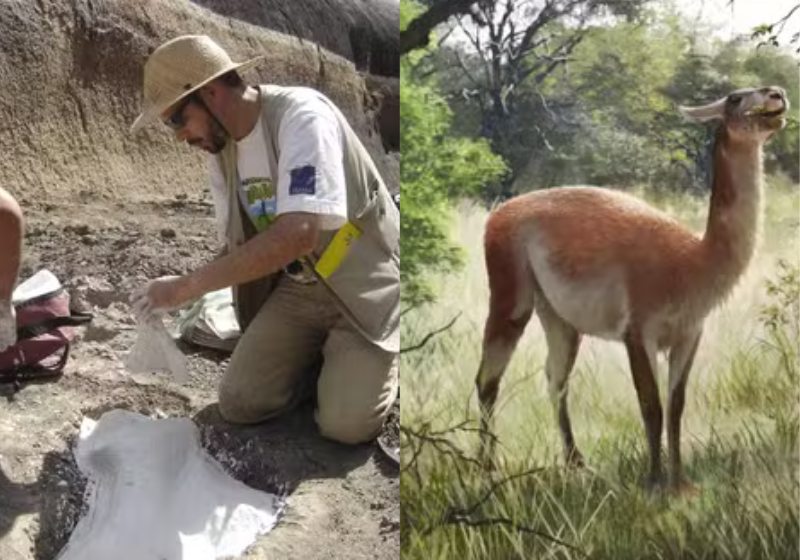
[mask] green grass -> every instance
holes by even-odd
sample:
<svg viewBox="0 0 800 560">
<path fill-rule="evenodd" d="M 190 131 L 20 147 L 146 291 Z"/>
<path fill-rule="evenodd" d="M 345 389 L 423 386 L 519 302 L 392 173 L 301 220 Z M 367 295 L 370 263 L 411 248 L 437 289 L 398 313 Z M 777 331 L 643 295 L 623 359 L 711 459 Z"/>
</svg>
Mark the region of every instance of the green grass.
<svg viewBox="0 0 800 560">
<path fill-rule="evenodd" d="M 474 388 L 488 293 L 482 254 L 482 234 L 487 212 L 472 205 L 460 207 L 453 235 L 466 250 L 466 268 L 458 275 L 438 279 L 439 301 L 434 305 L 405 314 L 402 323 L 403 346 L 409 346 L 461 313 L 454 325 L 417 351 L 402 354 L 402 555 L 403 559 L 488 558 L 579 559 L 796 559 L 800 554 L 798 453 L 798 276 L 798 187 L 776 179 L 768 185 L 761 250 L 731 299 L 709 317 L 689 383 L 683 423 L 682 449 L 687 476 L 701 488 L 696 496 L 677 499 L 647 495 L 641 488 L 648 457 L 636 398 L 622 345 L 590 339 L 582 345 L 570 385 L 570 409 L 577 442 L 592 471 L 576 471 L 565 468 L 542 368 L 546 350 L 538 320 L 531 321 L 501 384 L 494 428 L 502 461 L 499 468 L 489 475 L 475 465 L 478 411 Z M 703 228 L 707 200 L 664 195 L 651 200 L 695 229 Z M 660 380 L 664 386 L 666 369 L 662 362 Z"/>
</svg>

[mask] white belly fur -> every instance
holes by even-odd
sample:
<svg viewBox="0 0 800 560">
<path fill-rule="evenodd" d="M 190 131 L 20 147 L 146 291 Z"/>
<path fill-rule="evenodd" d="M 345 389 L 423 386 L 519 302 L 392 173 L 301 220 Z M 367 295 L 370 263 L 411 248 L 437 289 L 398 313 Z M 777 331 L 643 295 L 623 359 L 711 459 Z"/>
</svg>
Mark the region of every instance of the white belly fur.
<svg viewBox="0 0 800 560">
<path fill-rule="evenodd" d="M 610 269 L 602 275 L 577 280 L 566 278 L 553 268 L 549 261 L 547 248 L 535 242 L 535 235 L 534 240 L 528 244 L 527 251 L 534 273 L 544 296 L 558 315 L 577 330 L 584 334 L 615 340 L 621 339 L 628 325 L 629 317 L 629 303 L 621 270 Z"/>
</svg>

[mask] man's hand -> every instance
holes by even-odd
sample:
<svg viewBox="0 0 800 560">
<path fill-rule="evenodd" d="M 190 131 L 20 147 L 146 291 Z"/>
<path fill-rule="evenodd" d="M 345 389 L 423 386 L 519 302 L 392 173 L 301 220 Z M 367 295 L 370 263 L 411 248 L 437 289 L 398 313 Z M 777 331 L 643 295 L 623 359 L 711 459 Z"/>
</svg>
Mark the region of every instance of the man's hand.
<svg viewBox="0 0 800 560">
<path fill-rule="evenodd" d="M 130 299 L 133 313 L 140 321 L 157 312 L 176 308 L 209 292 L 235 285 L 240 285 L 257 279 L 277 271 L 294 260 L 310 253 L 316 245 L 319 231 L 319 215 L 297 212 L 280 215 L 274 224 L 245 243 L 190 274 L 181 277 L 167 276 L 153 280 L 133 292 Z"/>
<path fill-rule="evenodd" d="M 165 276 L 153 280 L 133 291 L 130 298 L 132 310 L 137 320 L 142 321 L 146 319 L 152 314 L 177 308 L 193 298 L 187 293 L 186 284 L 183 277 L 175 276 Z"/>
<path fill-rule="evenodd" d="M 14 308 L 10 301 L 0 301 L 0 352 L 4 351 L 17 342 L 17 338 L 16 317 Z"/>
</svg>

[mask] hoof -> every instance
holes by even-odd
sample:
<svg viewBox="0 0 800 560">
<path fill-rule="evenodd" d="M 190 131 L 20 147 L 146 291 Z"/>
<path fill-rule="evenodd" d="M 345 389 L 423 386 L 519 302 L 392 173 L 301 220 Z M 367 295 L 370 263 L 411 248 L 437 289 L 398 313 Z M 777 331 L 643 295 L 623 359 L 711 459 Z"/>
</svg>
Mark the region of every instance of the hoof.
<svg viewBox="0 0 800 560">
<path fill-rule="evenodd" d="M 665 488 L 665 480 L 663 475 L 659 475 L 649 474 L 645 482 L 645 493 L 652 497 L 660 497 L 663 495 Z"/>
<path fill-rule="evenodd" d="M 566 462 L 568 467 L 574 469 L 585 469 L 587 468 L 585 460 L 581 453 L 576 449 L 575 449 L 566 456 Z"/>
<path fill-rule="evenodd" d="M 486 451 L 482 450 L 478 455 L 476 462 L 484 472 L 493 472 L 497 470 L 496 460 L 493 453 L 487 453 Z"/>
<path fill-rule="evenodd" d="M 672 496 L 684 498 L 692 498 L 698 496 L 701 492 L 701 487 L 694 484 L 687 479 L 683 478 L 677 481 L 670 481 L 669 486 L 669 491 Z"/>
</svg>

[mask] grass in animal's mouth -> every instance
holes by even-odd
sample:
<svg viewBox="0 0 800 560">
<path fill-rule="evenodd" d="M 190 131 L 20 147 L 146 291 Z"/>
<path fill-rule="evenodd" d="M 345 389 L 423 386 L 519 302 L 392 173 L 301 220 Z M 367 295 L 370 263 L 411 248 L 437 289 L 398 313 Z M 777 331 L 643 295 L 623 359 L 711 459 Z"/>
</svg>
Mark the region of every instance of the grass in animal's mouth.
<svg viewBox="0 0 800 560">
<path fill-rule="evenodd" d="M 756 107 L 747 113 L 748 117 L 754 115 L 759 117 L 770 118 L 780 116 L 784 114 L 786 110 L 785 106 L 777 110 L 769 111 L 764 107 Z"/>
</svg>

